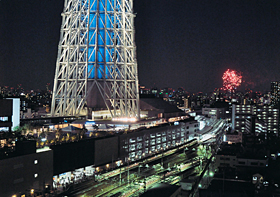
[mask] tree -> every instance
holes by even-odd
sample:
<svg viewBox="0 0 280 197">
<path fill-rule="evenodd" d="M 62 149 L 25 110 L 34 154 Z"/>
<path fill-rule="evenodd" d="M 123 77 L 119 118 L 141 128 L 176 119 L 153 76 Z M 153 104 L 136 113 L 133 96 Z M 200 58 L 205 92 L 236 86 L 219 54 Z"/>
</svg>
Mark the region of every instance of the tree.
<svg viewBox="0 0 280 197">
<path fill-rule="evenodd" d="M 56 130 L 55 137 L 58 141 L 60 139 L 62 134 L 62 130 L 61 129 L 57 129 L 59 130 Z"/>
<path fill-rule="evenodd" d="M 66 142 L 69 142 L 70 140 L 70 136 L 71 138 L 70 133 L 67 133 L 66 140 Z"/>
<path fill-rule="evenodd" d="M 23 131 L 22 135 L 25 135 L 29 133 L 32 129 L 31 125 L 29 124 L 25 124 L 22 129 L 22 133 Z"/>
<path fill-rule="evenodd" d="M 62 142 L 65 142 L 66 140 L 66 136 L 63 136 L 61 139 Z"/>
<path fill-rule="evenodd" d="M 84 138 L 85 136 L 86 131 L 87 133 L 87 129 L 82 128 L 84 129 L 79 129 L 78 132 L 78 138 L 79 140 Z"/>
<path fill-rule="evenodd" d="M 71 137 L 71 141 L 73 142 L 78 138 L 76 137 L 78 136 L 74 135 L 72 136 Z"/>
</svg>

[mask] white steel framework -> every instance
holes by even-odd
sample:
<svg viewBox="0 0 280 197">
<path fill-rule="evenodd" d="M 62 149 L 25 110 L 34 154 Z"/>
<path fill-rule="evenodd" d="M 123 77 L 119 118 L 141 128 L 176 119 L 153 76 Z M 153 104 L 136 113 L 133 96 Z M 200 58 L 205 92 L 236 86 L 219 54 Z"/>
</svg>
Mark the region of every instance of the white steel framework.
<svg viewBox="0 0 280 197">
<path fill-rule="evenodd" d="M 91 109 L 96 110 L 105 109 L 109 110 L 113 118 L 134 118 L 139 119 L 139 102 L 138 81 L 135 40 L 133 5 L 133 0 L 65 0 L 62 16 L 62 21 L 55 75 L 53 93 L 51 112 L 51 116 L 75 116 L 87 113 L 85 109 Z"/>
</svg>

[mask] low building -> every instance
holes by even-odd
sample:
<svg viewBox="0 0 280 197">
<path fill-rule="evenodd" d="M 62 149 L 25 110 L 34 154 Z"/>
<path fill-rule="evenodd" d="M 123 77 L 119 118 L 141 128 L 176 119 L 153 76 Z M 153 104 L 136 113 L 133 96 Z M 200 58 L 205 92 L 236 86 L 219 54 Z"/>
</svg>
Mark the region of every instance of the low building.
<svg viewBox="0 0 280 197">
<path fill-rule="evenodd" d="M 141 98 L 140 100 L 140 104 L 141 114 L 146 114 L 146 118 L 164 118 L 167 120 L 170 118 L 184 116 L 186 115 L 183 111 L 177 108 L 176 106 L 172 105 L 165 101 L 159 98 Z"/>
<path fill-rule="evenodd" d="M 0 102 L 0 131 L 11 131 L 12 129 L 12 117 L 13 101 L 11 100 L 1 99 Z"/>
<path fill-rule="evenodd" d="M 19 196 L 23 195 L 28 196 L 32 194 L 46 190 L 46 188 L 50 189 L 52 185 L 53 173 L 53 151 L 50 149 L 36 149 L 36 147 L 30 149 L 30 145 L 36 146 L 36 143 L 29 142 L 31 143 L 25 142 L 16 145 L 16 153 L 12 157 L 6 158 L 0 160 L 0 172 L 1 176 L 0 181 L 0 192 L 1 196 L 12 196 L 14 195 Z"/>
<path fill-rule="evenodd" d="M 238 143 L 242 143 L 242 134 L 241 132 L 237 132 L 235 133 L 228 133 L 224 136 L 224 140 L 222 141 L 229 143 L 227 144 Z"/>
<path fill-rule="evenodd" d="M 204 116 L 216 119 L 224 118 L 225 116 L 225 109 L 223 108 L 202 108 L 202 115 L 206 115 Z"/>
<path fill-rule="evenodd" d="M 12 129 L 13 131 L 16 127 L 20 126 L 20 98 L 5 98 L 8 100 L 12 100 L 13 103 L 12 108 Z"/>
<path fill-rule="evenodd" d="M 216 165 L 219 167 L 229 167 L 233 168 L 244 167 L 262 167 L 260 168 L 266 167 L 268 163 L 268 159 L 266 155 L 266 153 L 260 145 L 259 149 L 262 151 L 257 151 L 257 149 L 252 149 L 249 147 L 245 147 L 241 146 L 234 144 L 236 145 L 223 145 L 218 153 L 217 152 L 216 159 Z"/>
</svg>

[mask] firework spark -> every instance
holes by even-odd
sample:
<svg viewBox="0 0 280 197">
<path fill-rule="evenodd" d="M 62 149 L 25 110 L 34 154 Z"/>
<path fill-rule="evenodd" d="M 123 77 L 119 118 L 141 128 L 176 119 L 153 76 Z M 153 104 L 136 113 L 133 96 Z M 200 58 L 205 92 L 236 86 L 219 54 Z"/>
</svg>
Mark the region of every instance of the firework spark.
<svg viewBox="0 0 280 197">
<path fill-rule="evenodd" d="M 240 73 L 237 73 L 237 71 L 228 69 L 228 70 L 224 72 L 222 79 L 223 79 L 223 86 L 224 90 L 234 91 L 237 87 L 241 85 L 242 79 L 242 77 Z"/>
</svg>

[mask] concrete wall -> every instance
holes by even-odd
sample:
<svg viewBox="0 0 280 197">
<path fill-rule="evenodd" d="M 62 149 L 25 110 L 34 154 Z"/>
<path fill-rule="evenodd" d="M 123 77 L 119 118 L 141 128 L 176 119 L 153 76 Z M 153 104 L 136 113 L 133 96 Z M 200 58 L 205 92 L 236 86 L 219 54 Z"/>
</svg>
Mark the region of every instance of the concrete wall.
<svg viewBox="0 0 280 197">
<path fill-rule="evenodd" d="M 0 117 L 3 116 L 12 116 L 12 112 L 13 102 L 12 100 L 1 99 L 0 102 Z"/>
<path fill-rule="evenodd" d="M 112 159 L 115 160 L 118 158 L 118 137 L 116 136 L 112 137 L 100 139 L 96 139 L 95 141 L 94 152 L 95 163 L 94 161 L 95 166 L 101 165 L 104 164 L 110 164 L 112 163 Z"/>
<path fill-rule="evenodd" d="M 52 175 L 58 175 L 58 174 L 70 171 L 74 171 L 75 169 L 91 165 L 95 164 L 94 163 L 94 139 L 90 139 L 88 140 L 83 140 L 76 142 L 67 143 L 56 145 L 51 146 L 51 149 L 53 149 L 54 160 L 53 164 L 54 174 Z"/>
</svg>

